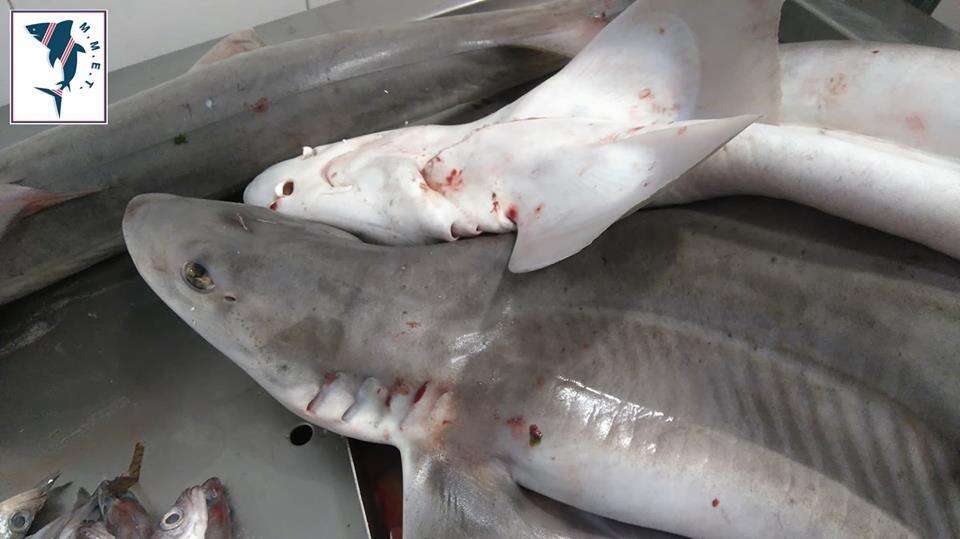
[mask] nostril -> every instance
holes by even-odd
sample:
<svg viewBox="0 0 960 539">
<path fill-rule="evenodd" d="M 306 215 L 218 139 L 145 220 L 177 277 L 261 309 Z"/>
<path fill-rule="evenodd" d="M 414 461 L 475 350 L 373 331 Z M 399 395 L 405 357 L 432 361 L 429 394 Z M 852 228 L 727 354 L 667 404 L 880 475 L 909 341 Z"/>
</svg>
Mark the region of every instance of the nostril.
<svg viewBox="0 0 960 539">
<path fill-rule="evenodd" d="M 225 301 L 230 302 L 235 302 L 236 300 L 236 298 L 234 296 L 230 295 L 225 295 L 224 298 Z"/>
<path fill-rule="evenodd" d="M 184 264 L 181 273 L 182 277 L 186 283 L 196 290 L 202 292 L 208 292 L 213 289 L 215 285 L 206 268 L 197 262 L 190 261 Z"/>
</svg>

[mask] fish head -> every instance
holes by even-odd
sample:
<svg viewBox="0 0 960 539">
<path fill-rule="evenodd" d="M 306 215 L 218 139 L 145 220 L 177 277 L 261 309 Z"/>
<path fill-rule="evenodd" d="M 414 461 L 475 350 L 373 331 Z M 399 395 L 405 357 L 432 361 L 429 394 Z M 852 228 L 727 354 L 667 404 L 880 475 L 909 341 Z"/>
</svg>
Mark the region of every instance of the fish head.
<svg viewBox="0 0 960 539">
<path fill-rule="evenodd" d="M 127 248 L 137 268 L 152 290 L 193 329 L 235 362 L 284 405 L 302 413 L 327 369 L 336 368 L 332 364 L 346 333 L 344 306 L 364 277 L 384 262 L 374 260 L 369 251 L 373 248 L 350 234 L 319 223 L 285 217 L 264 209 L 243 205 L 154 194 L 135 197 L 128 205 L 122 226 Z M 304 286 L 303 275 L 321 276 Z M 311 255 L 303 258 L 305 241 Z"/>
<path fill-rule="evenodd" d="M 213 477 L 202 483 L 201 488 L 203 489 L 207 505 L 208 519 L 208 527 L 227 531 L 230 527 L 230 509 L 226 490 L 220 479 Z"/>
<path fill-rule="evenodd" d="M 59 476 L 59 471 L 46 477 L 33 488 L 0 502 L 0 537 L 22 537 L 30 527 L 36 515 L 46 502 L 48 492 Z"/>
<path fill-rule="evenodd" d="M 25 26 L 27 30 L 35 39 L 42 41 L 46 31 L 50 23 L 38 23 Z"/>
<path fill-rule="evenodd" d="M 451 241 L 460 235 L 457 221 L 463 221 L 462 212 L 448 199 L 425 179 L 418 155 L 397 148 L 397 141 L 371 140 L 369 136 L 349 140 L 316 149 L 304 148 L 304 155 L 275 164 L 260 174 L 249 184 L 244 193 L 244 203 L 265 207 L 283 214 L 315 220 L 351 232 L 369 242 L 396 245 L 433 243 L 440 240 Z"/>
<path fill-rule="evenodd" d="M 202 487 L 198 485 L 187 488 L 182 492 L 175 503 L 161 518 L 157 525 L 157 530 L 154 536 L 160 538 L 203 537 L 207 527 L 207 511 L 205 494 Z"/>
</svg>

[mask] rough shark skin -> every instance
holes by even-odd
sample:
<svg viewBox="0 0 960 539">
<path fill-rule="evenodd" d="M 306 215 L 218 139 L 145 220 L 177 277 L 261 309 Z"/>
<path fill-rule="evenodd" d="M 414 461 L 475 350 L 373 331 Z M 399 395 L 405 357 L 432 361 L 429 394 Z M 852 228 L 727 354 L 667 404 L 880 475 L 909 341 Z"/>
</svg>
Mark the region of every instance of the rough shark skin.
<svg viewBox="0 0 960 539">
<path fill-rule="evenodd" d="M 439 245 L 400 248 L 369 245 L 335 229 L 249 206 L 152 195 L 135 198 L 126 212 L 124 233 L 131 256 L 148 284 L 176 313 L 298 416 L 341 434 L 398 446 L 405 466 L 404 536 L 576 536 L 536 509 L 516 485 L 605 517 L 695 537 L 865 537 L 952 536 L 960 532 L 960 494 L 956 483 L 958 418 L 955 358 L 960 349 L 958 265 L 923 248 L 793 206 L 740 205 L 741 213 L 673 209 L 642 212 L 617 224 L 584 252 L 541 271 L 519 275 L 505 271 L 513 240 L 507 235 Z M 786 220 L 797 228 L 777 228 L 789 213 L 807 212 Z"/>
<path fill-rule="evenodd" d="M 596 16 L 610 4 L 612 15 L 622 3 L 597 0 L 562 0 L 544 6 L 445 18 L 380 28 L 345 31 L 258 49 L 198 69 L 110 106 L 110 126 L 71 126 L 48 130 L 0 152 L 0 181 L 55 193 L 102 190 L 82 200 L 52 208 L 12 225 L 0 241 L 0 302 L 7 302 L 122 251 L 120 224 L 124 207 L 136 194 L 158 191 L 197 197 L 223 197 L 235 193 L 263 168 L 298 151 L 308 141 L 333 141 L 411 123 L 461 104 L 485 98 L 561 68 L 567 54 L 582 47 L 607 21 Z M 559 53 L 543 55 L 532 49 Z"/>
</svg>

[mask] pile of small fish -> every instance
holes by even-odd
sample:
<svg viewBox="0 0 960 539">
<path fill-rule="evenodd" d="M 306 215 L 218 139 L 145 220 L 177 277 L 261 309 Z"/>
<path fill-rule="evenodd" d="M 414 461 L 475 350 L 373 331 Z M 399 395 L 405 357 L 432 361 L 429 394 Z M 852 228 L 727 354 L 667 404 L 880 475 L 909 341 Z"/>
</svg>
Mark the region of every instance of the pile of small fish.
<svg viewBox="0 0 960 539">
<path fill-rule="evenodd" d="M 26 535 L 36 516 L 45 504 L 48 495 L 59 477 L 59 472 L 50 475 L 33 488 L 10 498 L 0 503 L 0 539 L 19 539 L 24 537 L 42 539 L 151 539 L 170 538 L 193 539 L 226 539 L 234 536 L 230 506 L 226 491 L 219 479 L 213 478 L 183 491 L 174 504 L 158 521 L 153 520 L 131 488 L 139 483 L 144 446 L 137 443 L 127 471 L 111 480 L 103 480 L 92 493 L 80 487 L 75 504 L 69 512 L 56 518 L 31 535 Z"/>
</svg>

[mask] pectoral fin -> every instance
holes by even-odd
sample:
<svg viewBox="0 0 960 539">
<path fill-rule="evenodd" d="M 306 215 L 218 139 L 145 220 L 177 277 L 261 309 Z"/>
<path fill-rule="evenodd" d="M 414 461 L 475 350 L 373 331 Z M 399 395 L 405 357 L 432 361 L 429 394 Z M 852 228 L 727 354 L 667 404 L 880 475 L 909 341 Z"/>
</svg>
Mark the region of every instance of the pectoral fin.
<svg viewBox="0 0 960 539">
<path fill-rule="evenodd" d="M 11 183 L 6 184 L 0 184 L 0 238 L 13 223 L 22 218 L 38 212 L 44 209 L 64 202 L 73 199 L 85 196 L 100 191 L 98 190 L 91 190 L 63 193 L 55 193 Z"/>
<path fill-rule="evenodd" d="M 265 46 L 265 43 L 252 27 L 232 33 L 219 41 L 194 64 L 189 71 L 194 71 L 203 67 L 226 59 L 236 55 L 258 49 Z"/>
<path fill-rule="evenodd" d="M 777 41 L 781 0 L 637 0 L 605 28 L 559 73 L 489 119 L 499 122 L 513 119 L 575 117 L 650 124 L 697 118 L 723 117 L 741 114 L 763 114 L 766 121 L 775 121 L 779 106 L 780 80 Z"/>
<path fill-rule="evenodd" d="M 756 120 L 757 116 L 740 116 L 726 119 L 688 121 L 636 132 L 600 146 L 590 145 L 568 151 L 542 166 L 537 178 L 520 170 L 516 171 L 514 197 L 518 202 L 515 214 L 518 236 L 509 264 L 509 269 L 514 272 L 532 271 L 553 264 L 582 250 L 617 220 L 642 206 L 656 193 L 713 153 Z M 550 178 L 548 183 L 538 178 Z"/>
<path fill-rule="evenodd" d="M 559 503 L 518 487 L 502 463 L 493 460 L 481 463 L 457 458 L 446 453 L 442 456 L 430 456 L 416 449 L 402 451 L 404 486 L 403 511 L 403 537 L 415 538 L 428 537 L 568 537 L 589 538 L 612 537 L 660 537 L 664 535 L 613 521 Z"/>
</svg>

